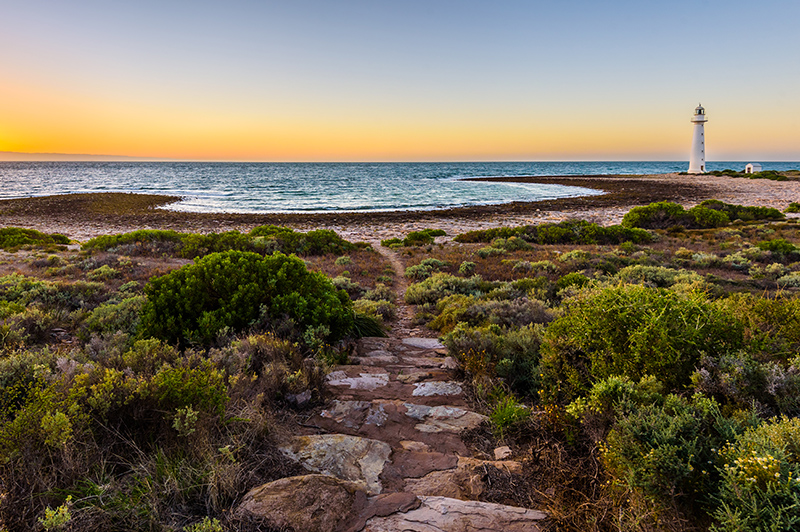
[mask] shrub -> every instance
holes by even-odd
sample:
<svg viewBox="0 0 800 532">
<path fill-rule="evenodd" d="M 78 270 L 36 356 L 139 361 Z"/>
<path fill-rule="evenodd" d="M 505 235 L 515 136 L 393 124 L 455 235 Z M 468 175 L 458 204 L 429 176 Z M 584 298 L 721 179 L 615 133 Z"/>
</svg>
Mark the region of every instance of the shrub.
<svg viewBox="0 0 800 532">
<path fill-rule="evenodd" d="M 791 202 L 788 207 L 784 210 L 784 213 L 796 213 L 800 212 L 800 203 L 796 202 Z"/>
<path fill-rule="evenodd" d="M 468 276 L 474 274 L 476 267 L 476 263 L 469 261 L 463 261 L 460 265 L 458 270 L 459 274 Z"/>
<path fill-rule="evenodd" d="M 23 246 L 41 246 L 64 245 L 69 244 L 70 240 L 66 237 L 57 233 L 47 234 L 31 229 L 27 229 L 11 227 L 0 228 L 0 249 L 7 250 L 15 250 Z"/>
<path fill-rule="evenodd" d="M 446 236 L 446 231 L 439 229 L 422 229 L 424 230 L 410 232 L 404 239 L 396 238 L 382 240 L 380 244 L 387 247 L 408 246 L 419 246 L 433 244 L 435 236 Z"/>
<path fill-rule="evenodd" d="M 99 306 L 90 313 L 84 322 L 80 335 L 85 341 L 92 334 L 112 334 L 119 331 L 132 335 L 136 332 L 139 322 L 139 315 L 147 298 L 143 296 L 134 296 L 123 300 L 118 303 L 110 303 Z"/>
<path fill-rule="evenodd" d="M 499 242 L 495 247 L 507 246 L 512 239 L 511 247 L 523 246 L 519 240 L 531 243 L 540 244 L 574 244 L 579 245 L 602 244 L 618 244 L 625 242 L 643 243 L 651 241 L 653 237 L 649 232 L 636 228 L 617 226 L 604 227 L 582 220 L 568 220 L 553 224 L 543 224 L 535 226 L 523 226 L 515 228 L 496 228 L 479 231 L 472 231 L 456 236 L 455 240 L 462 243 L 491 242 Z M 522 247 L 518 249 L 528 249 Z"/>
<path fill-rule="evenodd" d="M 700 509 L 714 491 L 713 448 L 720 445 L 728 434 L 719 434 L 717 428 L 720 416 L 718 404 L 699 395 L 688 401 L 676 395 L 669 395 L 655 404 L 638 404 L 634 401 L 616 403 L 621 411 L 602 448 L 602 461 L 611 475 L 631 491 L 646 509 L 642 515 L 662 515 L 675 507 L 690 516 Z"/>
<path fill-rule="evenodd" d="M 285 254 L 314 255 L 334 254 L 341 255 L 359 247 L 344 240 L 332 230 L 318 230 L 305 233 L 296 232 L 290 228 L 275 226 L 258 226 L 245 235 L 237 231 L 203 234 L 181 233 L 169 230 L 141 230 L 119 235 L 104 235 L 91 239 L 83 245 L 83 249 L 91 250 L 96 249 L 124 253 L 128 255 L 176 255 L 187 258 L 201 257 L 213 253 L 229 251 L 250 251 L 267 254 L 279 251 Z"/>
<path fill-rule="evenodd" d="M 800 250 L 793 244 L 784 239 L 780 238 L 760 242 L 756 245 L 759 249 L 770 252 L 781 259 L 791 257 L 800 254 Z"/>
<path fill-rule="evenodd" d="M 341 275 L 331 279 L 331 282 L 335 288 L 345 291 L 352 300 L 360 298 L 365 293 L 365 289 L 359 283 L 352 281 L 348 276 Z"/>
<path fill-rule="evenodd" d="M 694 228 L 712 228 L 721 227 L 730 224 L 730 219 L 726 213 L 699 205 L 690 209 L 685 213 L 694 221 L 690 224 Z"/>
<path fill-rule="evenodd" d="M 421 304 L 430 303 L 434 304 L 445 297 L 453 294 L 476 295 L 480 294 L 485 287 L 485 283 L 479 275 L 468 278 L 457 277 L 446 273 L 437 273 L 419 283 L 414 284 L 408 287 L 405 294 L 405 299 L 407 303 L 414 304 Z"/>
<path fill-rule="evenodd" d="M 519 328 L 505 329 L 497 325 L 472 327 L 465 323 L 460 323 L 449 333 L 444 335 L 442 339 L 450 354 L 460 362 L 464 369 L 478 379 L 488 378 L 496 375 L 504 378 L 510 387 L 522 394 L 534 395 L 540 382 L 538 369 L 542 330 L 541 325 L 530 325 Z"/>
<path fill-rule="evenodd" d="M 652 375 L 665 384 L 667 391 L 682 390 L 690 381 L 690 377 L 702 353 L 717 355 L 743 346 L 742 325 L 733 314 L 715 306 L 701 293 L 690 291 L 680 293 L 636 285 L 585 289 L 566 302 L 564 314 L 551 323 L 547 330 L 543 350 L 547 395 L 550 400 L 560 398 L 569 401 L 585 393 L 594 382 L 616 375 L 638 380 L 647 375 Z"/>
<path fill-rule="evenodd" d="M 397 316 L 397 308 L 395 304 L 387 300 L 377 300 L 359 299 L 354 302 L 354 307 L 355 311 L 361 314 L 378 318 L 383 322 L 395 320 Z"/>
<path fill-rule="evenodd" d="M 384 301 L 394 302 L 396 298 L 396 293 L 392 289 L 381 283 L 377 283 L 374 289 L 368 291 L 364 294 L 363 299 L 371 300 L 375 301 L 379 301 L 386 300 Z"/>
<path fill-rule="evenodd" d="M 746 206 L 727 204 L 718 200 L 705 200 L 698 205 L 702 207 L 725 213 L 730 220 L 754 221 L 757 220 L 782 220 L 786 217 L 778 210 L 773 208 L 752 206 Z"/>
<path fill-rule="evenodd" d="M 145 288 L 148 300 L 143 309 L 141 323 L 142 333 L 172 342 L 184 343 L 188 341 L 210 344 L 224 328 L 239 332 L 255 325 L 280 329 L 280 325 L 290 319 L 301 331 L 324 324 L 331 329 L 330 339 L 337 339 L 350 332 L 353 323 L 352 306 L 345 292 L 336 289 L 328 278 L 320 273 L 308 271 L 302 260 L 278 253 L 264 257 L 254 253 L 232 251 L 209 255 L 166 275 L 151 280 Z"/>
<path fill-rule="evenodd" d="M 506 253 L 505 249 L 493 247 L 492 246 L 488 246 L 479 249 L 475 252 L 480 258 L 485 259 L 489 257 L 494 256 L 502 255 Z"/>
<path fill-rule="evenodd" d="M 489 416 L 496 434 L 502 439 L 507 431 L 511 428 L 527 420 L 531 415 L 531 410 L 518 402 L 512 395 L 502 394 L 494 406 Z"/>
<path fill-rule="evenodd" d="M 671 202 L 664 201 L 654 203 L 644 206 L 635 207 L 623 216 L 622 225 L 626 227 L 634 228 L 663 229 L 678 225 L 685 225 L 690 224 L 690 217 L 681 205 Z"/>
<path fill-rule="evenodd" d="M 440 271 L 441 268 L 448 266 L 448 263 L 434 258 L 427 258 L 416 265 L 410 266 L 405 269 L 405 276 L 415 280 L 422 280 L 426 279 L 435 271 Z"/>
<path fill-rule="evenodd" d="M 345 255 L 338 257 L 335 261 L 335 265 L 348 265 L 352 264 L 352 260 L 349 255 Z"/>
<path fill-rule="evenodd" d="M 720 450 L 721 466 L 719 470 L 722 477 L 719 492 L 719 508 L 713 513 L 718 523 L 711 528 L 716 532 L 749 530 L 792 531 L 800 525 L 800 441 L 800 418 L 779 418 L 746 431 Z"/>
<path fill-rule="evenodd" d="M 626 283 L 640 283 L 650 287 L 669 287 L 677 283 L 701 283 L 704 281 L 703 277 L 690 270 L 680 270 L 659 266 L 634 265 L 623 268 L 616 275 L 617 279 Z"/>
</svg>

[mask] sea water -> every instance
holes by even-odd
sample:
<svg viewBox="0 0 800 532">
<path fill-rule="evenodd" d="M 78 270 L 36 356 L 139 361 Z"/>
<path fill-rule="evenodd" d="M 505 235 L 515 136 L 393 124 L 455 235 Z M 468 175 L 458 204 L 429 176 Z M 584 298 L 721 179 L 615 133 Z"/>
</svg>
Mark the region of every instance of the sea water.
<svg viewBox="0 0 800 532">
<path fill-rule="evenodd" d="M 176 210 L 194 212 L 324 212 L 418 210 L 505 203 L 515 201 L 534 201 L 597 194 L 591 189 L 553 185 L 469 181 L 476 177 L 548 176 L 630 174 L 655 174 L 685 171 L 687 162 L 489 162 L 467 163 L 238 163 L 174 162 L 0 162 L 0 199 L 87 192 L 125 192 L 181 196 L 182 201 L 168 207 Z M 745 166 L 740 162 L 708 162 L 709 170 L 730 168 L 740 170 Z M 800 163 L 764 163 L 764 169 L 782 170 L 800 168 Z"/>
</svg>

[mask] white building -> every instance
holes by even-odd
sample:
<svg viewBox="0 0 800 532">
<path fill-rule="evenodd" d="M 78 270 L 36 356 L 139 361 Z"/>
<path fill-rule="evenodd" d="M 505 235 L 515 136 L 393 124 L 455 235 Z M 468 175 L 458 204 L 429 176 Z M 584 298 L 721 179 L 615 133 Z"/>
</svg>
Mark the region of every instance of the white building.
<svg viewBox="0 0 800 532">
<path fill-rule="evenodd" d="M 762 171 L 762 166 L 758 163 L 748 163 L 745 168 L 744 173 L 749 174 L 757 173 Z"/>
<path fill-rule="evenodd" d="M 699 104 L 691 121 L 693 124 L 693 133 L 691 150 L 690 155 L 690 163 L 688 171 L 689 174 L 700 174 L 706 172 L 705 157 L 704 134 L 704 124 L 707 120 L 704 108 Z"/>
</svg>

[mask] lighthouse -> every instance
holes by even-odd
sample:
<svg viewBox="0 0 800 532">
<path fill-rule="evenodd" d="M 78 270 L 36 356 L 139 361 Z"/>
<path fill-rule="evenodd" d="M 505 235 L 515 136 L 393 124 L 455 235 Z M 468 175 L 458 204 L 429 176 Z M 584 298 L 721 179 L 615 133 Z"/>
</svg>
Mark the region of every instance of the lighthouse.
<svg viewBox="0 0 800 532">
<path fill-rule="evenodd" d="M 704 130 L 704 124 L 707 120 L 704 108 L 699 104 L 691 121 L 693 125 L 693 133 L 690 157 L 690 163 L 688 171 L 689 174 L 700 174 L 706 172 L 705 157 Z"/>
</svg>

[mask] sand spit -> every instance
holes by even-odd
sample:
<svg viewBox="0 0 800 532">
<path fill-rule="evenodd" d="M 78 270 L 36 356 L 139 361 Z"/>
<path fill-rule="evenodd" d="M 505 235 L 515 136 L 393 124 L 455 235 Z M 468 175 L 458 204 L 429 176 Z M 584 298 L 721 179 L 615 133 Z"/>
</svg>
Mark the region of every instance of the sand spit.
<svg viewBox="0 0 800 532">
<path fill-rule="evenodd" d="M 189 232 L 247 231 L 255 226 L 268 224 L 285 225 L 301 230 L 324 228 L 334 230 L 347 239 L 374 242 L 387 238 L 402 236 L 413 230 L 431 227 L 440 228 L 452 235 L 475 229 L 556 222 L 571 218 L 581 218 L 603 225 L 617 224 L 631 207 L 668 199 L 690 207 L 706 199 L 718 199 L 733 204 L 767 206 L 784 210 L 792 201 L 800 201 L 800 181 L 777 181 L 694 175 L 664 174 L 635 176 L 569 176 L 545 177 L 481 178 L 490 181 L 543 183 L 579 186 L 604 191 L 601 195 L 522 203 L 458 208 L 432 211 L 408 211 L 324 214 L 271 214 L 187 213 L 168 210 L 168 204 L 180 201 L 180 197 L 115 193 L 77 194 L 0 201 L 0 225 L 32 228 L 46 232 L 59 232 L 81 242 L 102 234 L 122 233 L 138 229 L 170 229 Z"/>
</svg>

